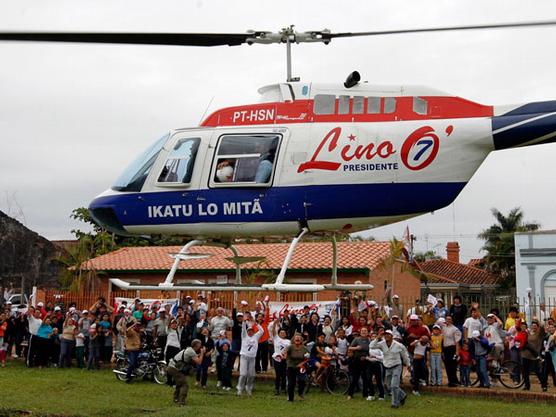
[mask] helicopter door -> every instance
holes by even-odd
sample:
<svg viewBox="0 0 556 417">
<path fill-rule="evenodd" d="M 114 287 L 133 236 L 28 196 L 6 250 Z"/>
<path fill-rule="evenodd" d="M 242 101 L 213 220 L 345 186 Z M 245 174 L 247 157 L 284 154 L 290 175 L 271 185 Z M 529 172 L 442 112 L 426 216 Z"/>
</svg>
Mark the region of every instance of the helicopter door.
<svg viewBox="0 0 556 417">
<path fill-rule="evenodd" d="M 250 223 L 254 226 L 258 224 L 258 229 L 254 229 L 254 234 L 263 229 L 265 233 L 273 232 L 278 233 L 282 232 L 278 223 L 287 219 L 276 218 L 280 213 L 276 208 L 277 201 L 276 190 L 273 186 L 278 180 L 281 151 L 284 147 L 287 133 L 285 129 L 260 130 L 246 129 L 243 133 L 235 129 L 229 133 L 225 132 L 213 138 L 211 146 L 216 148 L 212 161 L 208 182 L 210 193 L 210 200 L 222 208 L 222 216 L 221 220 L 227 223 L 242 223 L 242 228 L 251 227 L 245 223 Z"/>
</svg>

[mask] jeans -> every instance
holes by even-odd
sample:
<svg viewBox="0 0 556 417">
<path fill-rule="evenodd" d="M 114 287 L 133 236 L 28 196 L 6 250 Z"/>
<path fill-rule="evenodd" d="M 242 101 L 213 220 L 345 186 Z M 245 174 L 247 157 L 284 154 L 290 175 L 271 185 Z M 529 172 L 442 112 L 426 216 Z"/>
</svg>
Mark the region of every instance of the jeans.
<svg viewBox="0 0 556 417">
<path fill-rule="evenodd" d="M 363 397 L 367 397 L 369 389 L 368 384 L 368 374 L 367 365 L 368 361 L 362 360 L 358 357 L 354 357 L 351 364 L 351 373 L 352 379 L 348 391 L 348 396 L 353 396 L 355 390 L 359 383 L 360 377 L 362 381 L 362 393 Z"/>
<path fill-rule="evenodd" d="M 260 371 L 266 372 L 268 368 L 269 356 L 269 345 L 267 340 L 258 344 L 258 347 L 256 359 L 256 372 L 262 372 Z"/>
<path fill-rule="evenodd" d="M 59 366 L 62 367 L 64 366 L 71 367 L 72 358 L 75 345 L 75 341 L 64 339 L 62 337 L 60 346 L 61 352 L 60 350 Z"/>
<path fill-rule="evenodd" d="M 390 368 L 386 368 L 386 372 L 385 377 L 386 384 L 390 389 L 392 397 L 392 406 L 398 407 L 402 401 L 406 398 L 406 394 L 400 387 L 402 369 L 403 369 L 401 364 Z"/>
<path fill-rule="evenodd" d="M 480 386 L 483 387 L 490 387 L 490 382 L 488 374 L 487 365 L 487 355 L 484 355 L 480 356 L 476 356 L 477 368 L 477 373 L 479 378 Z"/>
<path fill-rule="evenodd" d="M 136 368 L 140 351 L 138 350 L 136 351 L 128 351 L 127 355 L 128 363 L 128 367 L 126 372 L 126 376 L 128 380 L 131 379 L 132 373 L 135 368 Z"/>
<path fill-rule="evenodd" d="M 469 365 L 460 365 L 460 381 L 462 386 L 469 387 L 470 385 L 470 370 L 471 370 Z"/>
<path fill-rule="evenodd" d="M 379 394 L 379 398 L 384 398 L 385 394 L 383 382 L 383 367 L 381 362 L 375 361 L 376 362 L 370 361 L 367 366 L 368 370 L 369 392 L 369 396 L 375 396 L 375 386 L 373 383 L 373 377 L 374 377 Z"/>
<path fill-rule="evenodd" d="M 287 386 L 288 394 L 288 400 L 293 402 L 294 398 L 295 389 L 296 381 L 298 384 L 298 395 L 302 397 L 305 387 L 305 380 L 306 376 L 299 373 L 300 369 L 299 367 L 288 367 L 287 370 L 288 388 Z"/>
<path fill-rule="evenodd" d="M 275 381 L 275 389 L 278 393 L 280 390 L 285 391 L 286 389 L 286 370 L 287 368 L 285 360 L 278 362 L 274 359 Z"/>
<path fill-rule="evenodd" d="M 433 352 L 430 356 L 431 368 L 431 381 L 432 385 L 442 385 L 442 377 L 443 379 L 442 370 L 442 357 L 441 353 L 437 353 Z"/>
<path fill-rule="evenodd" d="M 522 358 L 522 362 L 524 375 L 523 374 L 524 384 L 524 388 L 529 389 L 530 387 L 530 372 L 533 370 L 537 376 L 543 386 L 543 380 L 542 375 L 539 369 L 537 360 L 531 360 L 526 358 Z"/>
<path fill-rule="evenodd" d="M 415 359 L 414 357 L 413 364 L 414 375 L 413 378 L 413 391 L 419 391 L 420 384 L 420 380 L 427 381 L 426 362 L 426 358 Z"/>
<path fill-rule="evenodd" d="M 196 381 L 200 383 L 202 387 L 206 387 L 208 376 L 208 370 L 212 363 L 210 355 L 209 357 L 205 356 L 202 361 L 200 365 L 197 366 Z"/>
<path fill-rule="evenodd" d="M 458 384 L 457 373 L 457 362 L 454 358 L 456 354 L 456 346 L 443 346 L 444 362 L 447 376 L 449 385 L 453 386 Z"/>
</svg>

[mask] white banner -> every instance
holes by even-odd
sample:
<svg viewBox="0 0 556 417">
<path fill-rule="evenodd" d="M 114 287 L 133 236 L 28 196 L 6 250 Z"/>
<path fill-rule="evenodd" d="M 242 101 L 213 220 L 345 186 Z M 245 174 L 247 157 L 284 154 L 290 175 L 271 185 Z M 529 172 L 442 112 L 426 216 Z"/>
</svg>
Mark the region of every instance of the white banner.
<svg viewBox="0 0 556 417">
<path fill-rule="evenodd" d="M 172 307 L 176 306 L 178 302 L 178 298 L 172 298 L 168 299 L 140 299 L 145 308 L 150 308 L 153 304 L 157 304 L 163 307 L 167 305 L 171 305 Z M 115 297 L 115 306 L 116 312 L 120 304 L 124 301 L 126 301 L 129 308 L 133 307 L 135 298 Z"/>
<path fill-rule="evenodd" d="M 272 319 L 283 316 L 285 309 L 289 310 L 290 314 L 293 313 L 299 314 L 303 312 L 303 307 L 308 306 L 311 312 L 316 311 L 321 318 L 325 315 L 330 315 L 331 311 L 338 308 L 340 302 L 336 301 L 321 301 L 317 303 L 311 302 L 277 302 L 271 301 L 269 304 L 271 320 Z"/>
</svg>

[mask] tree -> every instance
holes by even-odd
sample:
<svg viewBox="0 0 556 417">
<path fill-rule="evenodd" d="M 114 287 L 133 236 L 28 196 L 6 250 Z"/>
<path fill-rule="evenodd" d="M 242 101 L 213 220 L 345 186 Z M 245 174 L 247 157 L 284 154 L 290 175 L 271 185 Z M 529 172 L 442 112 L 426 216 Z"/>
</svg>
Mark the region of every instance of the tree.
<svg viewBox="0 0 556 417">
<path fill-rule="evenodd" d="M 430 260 L 442 259 L 442 257 L 436 254 L 437 253 L 433 250 L 429 250 L 425 252 L 419 252 L 414 255 L 413 259 L 417 262 L 424 262 Z"/>
<path fill-rule="evenodd" d="M 481 249 L 486 251 L 485 264 L 487 270 L 501 277 L 500 286 L 504 288 L 509 288 L 514 286 L 515 282 L 515 252 L 514 233 L 519 232 L 533 231 L 540 228 L 540 224 L 536 223 L 525 223 L 523 219 L 524 214 L 519 206 L 511 210 L 506 216 L 494 207 L 491 211 L 497 222 L 481 232 L 478 237 L 486 242 Z"/>
</svg>

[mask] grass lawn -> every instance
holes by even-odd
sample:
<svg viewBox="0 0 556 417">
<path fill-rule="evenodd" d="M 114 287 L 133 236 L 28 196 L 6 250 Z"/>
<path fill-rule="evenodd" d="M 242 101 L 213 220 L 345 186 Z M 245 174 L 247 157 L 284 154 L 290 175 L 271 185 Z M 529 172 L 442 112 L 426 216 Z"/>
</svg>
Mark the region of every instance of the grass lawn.
<svg viewBox="0 0 556 417">
<path fill-rule="evenodd" d="M 117 380 L 110 370 L 92 371 L 73 369 L 27 369 L 20 363 L 9 362 L 7 368 L 0 368 L 0 416 L 111 416 L 118 417 L 135 416 L 200 416 L 211 417 L 219 415 L 226 417 L 291 416 L 390 416 L 394 415 L 418 417 L 447 416 L 451 417 L 488 416 L 555 416 L 555 407 L 542 403 L 507 403 L 500 401 L 476 399 L 472 397 L 463 398 L 445 397 L 439 395 L 425 394 L 419 398 L 410 395 L 405 406 L 398 410 L 391 409 L 389 402 L 366 402 L 359 396 L 350 401 L 343 397 L 311 391 L 304 401 L 287 402 L 285 396 L 274 397 L 272 383 L 256 382 L 256 391 L 252 397 L 237 397 L 234 390 L 227 392 L 215 389 L 215 380 L 209 379 L 209 388 L 205 390 L 192 386 L 187 407 L 180 408 L 172 404 L 172 388 L 145 381 L 137 381 L 127 384 Z"/>
</svg>

